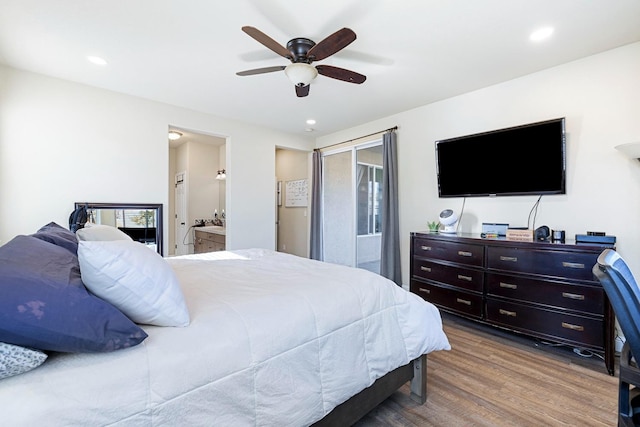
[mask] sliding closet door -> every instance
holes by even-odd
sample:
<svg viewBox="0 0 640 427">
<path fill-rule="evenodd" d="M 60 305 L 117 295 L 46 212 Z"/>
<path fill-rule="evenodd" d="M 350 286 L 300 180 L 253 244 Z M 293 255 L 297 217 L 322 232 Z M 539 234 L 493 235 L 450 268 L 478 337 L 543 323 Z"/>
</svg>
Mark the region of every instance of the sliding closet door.
<svg viewBox="0 0 640 427">
<path fill-rule="evenodd" d="M 323 154 L 323 241 L 324 261 L 366 269 L 376 273 L 380 273 L 381 233 L 382 165 L 382 149 L 381 140 L 350 147 L 341 151 Z"/>
<path fill-rule="evenodd" d="M 357 259 L 356 266 L 380 274 L 382 208 L 382 145 L 378 142 L 358 147 L 356 151 L 356 185 L 355 189 L 357 201 L 356 206 L 357 223 L 356 252 Z"/>
<path fill-rule="evenodd" d="M 355 237 L 354 190 L 353 155 L 351 150 L 323 155 L 323 241 L 324 261 L 344 265 L 355 266 Z"/>
</svg>

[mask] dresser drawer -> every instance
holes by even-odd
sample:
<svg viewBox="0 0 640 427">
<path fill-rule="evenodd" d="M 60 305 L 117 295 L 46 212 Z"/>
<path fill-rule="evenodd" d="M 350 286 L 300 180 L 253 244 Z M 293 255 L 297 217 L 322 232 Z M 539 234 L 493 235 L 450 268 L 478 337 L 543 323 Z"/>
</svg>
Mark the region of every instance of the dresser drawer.
<svg viewBox="0 0 640 427">
<path fill-rule="evenodd" d="M 225 235 L 223 235 L 215 233 L 204 232 L 196 229 L 195 234 L 196 239 L 199 239 L 224 244 L 226 239 L 225 240 Z"/>
<path fill-rule="evenodd" d="M 484 260 L 484 246 L 465 243 L 448 242 L 436 240 L 416 238 L 414 241 L 414 256 L 428 258 L 443 260 L 450 262 L 482 267 Z"/>
<path fill-rule="evenodd" d="M 547 338 L 569 342 L 581 346 L 602 349 L 604 341 L 604 320 L 602 319 L 569 314 L 516 303 L 497 300 L 487 297 L 486 320 L 501 326 Z"/>
<path fill-rule="evenodd" d="M 195 231 L 194 253 L 204 253 L 208 252 L 221 251 L 225 250 L 225 244 L 226 236 L 221 234 L 204 232 L 199 230 Z"/>
<path fill-rule="evenodd" d="M 487 296 L 497 296 L 530 302 L 593 314 L 604 315 L 605 297 L 602 287 L 557 282 L 491 273 L 488 273 L 486 279 Z"/>
<path fill-rule="evenodd" d="M 564 251 L 534 250 L 511 247 L 487 247 L 487 269 L 526 272 L 530 274 L 536 274 L 585 281 L 594 281 L 592 269 L 596 262 L 598 254 L 594 253 L 580 253 Z"/>
<path fill-rule="evenodd" d="M 412 280 L 411 285 L 411 291 L 419 295 L 424 299 L 447 311 L 451 311 L 468 316 L 474 317 L 482 319 L 482 295 L 468 293 L 456 290 L 423 283 Z"/>
<path fill-rule="evenodd" d="M 464 289 L 483 293 L 484 275 L 483 271 L 447 265 L 420 259 L 416 259 L 413 264 L 413 276 L 427 280 L 434 281 Z"/>
</svg>

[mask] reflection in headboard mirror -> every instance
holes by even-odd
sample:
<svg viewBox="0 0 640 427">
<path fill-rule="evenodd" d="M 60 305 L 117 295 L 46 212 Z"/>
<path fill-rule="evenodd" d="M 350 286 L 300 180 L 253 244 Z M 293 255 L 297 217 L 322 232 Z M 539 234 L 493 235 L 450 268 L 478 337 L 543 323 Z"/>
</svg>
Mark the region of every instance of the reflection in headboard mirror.
<svg viewBox="0 0 640 427">
<path fill-rule="evenodd" d="M 99 203 L 75 202 L 75 208 L 86 205 L 88 209 L 88 221 L 93 223 L 113 226 L 118 228 L 130 236 L 133 240 L 141 242 L 156 250 L 161 255 L 163 255 L 163 243 L 162 239 L 163 233 L 162 220 L 163 216 L 162 209 L 162 204 L 120 203 Z"/>
</svg>

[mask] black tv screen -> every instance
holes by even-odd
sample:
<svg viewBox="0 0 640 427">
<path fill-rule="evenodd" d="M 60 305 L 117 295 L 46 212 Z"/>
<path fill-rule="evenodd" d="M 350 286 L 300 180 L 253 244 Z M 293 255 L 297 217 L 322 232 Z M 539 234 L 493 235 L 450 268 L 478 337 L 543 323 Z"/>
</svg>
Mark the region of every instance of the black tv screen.
<svg viewBox="0 0 640 427">
<path fill-rule="evenodd" d="M 462 197 L 565 194 L 566 166 L 565 118 L 560 118 L 492 131 L 435 141 L 439 197 Z"/>
</svg>

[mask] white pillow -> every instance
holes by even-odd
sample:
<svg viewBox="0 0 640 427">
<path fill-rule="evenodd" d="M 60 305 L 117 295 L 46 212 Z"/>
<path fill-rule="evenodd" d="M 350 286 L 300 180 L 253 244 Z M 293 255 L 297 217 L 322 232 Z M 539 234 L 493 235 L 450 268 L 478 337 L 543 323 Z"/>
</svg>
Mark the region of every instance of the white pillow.
<svg viewBox="0 0 640 427">
<path fill-rule="evenodd" d="M 47 358 L 47 354 L 41 351 L 27 348 L 6 343 L 0 342 L 0 379 L 6 378 L 26 372 L 40 366 Z"/>
<path fill-rule="evenodd" d="M 167 262 L 156 252 L 138 242 L 122 240 L 112 241 L 79 241 L 78 252 L 82 281 L 93 294 L 110 303 L 136 323 L 163 326 L 187 326 L 190 322 L 188 310 L 180 287 L 174 272 Z"/>
<path fill-rule="evenodd" d="M 102 241 L 125 240 L 132 241 L 131 237 L 117 228 L 112 226 L 97 224 L 87 223 L 84 228 L 79 229 L 76 231 L 76 235 L 79 241 Z"/>
</svg>

